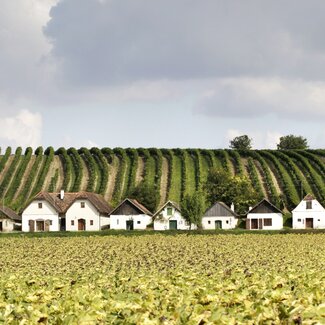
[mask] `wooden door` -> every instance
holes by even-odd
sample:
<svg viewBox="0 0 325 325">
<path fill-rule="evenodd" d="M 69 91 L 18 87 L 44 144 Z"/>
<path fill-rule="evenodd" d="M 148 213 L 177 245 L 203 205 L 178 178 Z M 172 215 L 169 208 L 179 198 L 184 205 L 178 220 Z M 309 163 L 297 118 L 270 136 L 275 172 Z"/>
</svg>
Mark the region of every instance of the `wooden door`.
<svg viewBox="0 0 325 325">
<path fill-rule="evenodd" d="M 50 231 L 50 220 L 46 220 L 45 223 L 45 230 L 46 232 Z"/>
<path fill-rule="evenodd" d="M 85 219 L 78 219 L 78 231 L 84 231 L 85 229 Z"/>
<path fill-rule="evenodd" d="M 306 218 L 306 228 L 313 228 L 313 218 Z"/>
<path fill-rule="evenodd" d="M 222 221 L 220 220 L 216 220 L 215 223 L 215 229 L 222 229 Z"/>
<path fill-rule="evenodd" d="M 29 220 L 29 232 L 34 232 L 35 230 L 35 221 L 33 220 Z"/>
<path fill-rule="evenodd" d="M 258 229 L 258 219 L 251 219 L 251 229 Z"/>
<path fill-rule="evenodd" d="M 127 220 L 126 223 L 126 229 L 129 230 L 133 230 L 134 228 L 134 224 L 133 220 Z"/>
<path fill-rule="evenodd" d="M 45 227 L 44 226 L 44 221 L 42 220 L 37 220 L 36 223 L 36 231 L 44 231 Z"/>
<path fill-rule="evenodd" d="M 2 233 L 3 229 L 3 222 L 1 220 L 0 225 L 0 230 Z"/>
<path fill-rule="evenodd" d="M 169 229 L 172 230 L 177 230 L 177 220 L 169 220 Z"/>
<path fill-rule="evenodd" d="M 259 228 L 257 229 L 263 229 L 263 219 L 258 219 Z"/>
</svg>

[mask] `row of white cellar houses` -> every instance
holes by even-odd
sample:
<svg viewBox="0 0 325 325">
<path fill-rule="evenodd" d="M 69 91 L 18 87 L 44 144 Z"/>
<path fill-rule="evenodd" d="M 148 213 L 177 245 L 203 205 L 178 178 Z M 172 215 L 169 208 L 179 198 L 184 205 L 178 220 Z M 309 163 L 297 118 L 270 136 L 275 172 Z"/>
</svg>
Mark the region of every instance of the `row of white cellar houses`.
<svg viewBox="0 0 325 325">
<path fill-rule="evenodd" d="M 67 193 L 63 191 L 58 193 L 41 192 L 29 203 L 20 216 L 8 208 L 4 207 L 0 208 L 0 231 L 12 231 L 21 225 L 22 232 L 59 231 L 96 231 L 104 229 L 129 230 L 142 230 L 147 229 L 162 230 L 185 230 L 196 229 L 195 225 L 191 225 L 185 220 L 177 203 L 170 201 L 164 203 L 153 215 L 145 206 L 133 199 L 125 199 L 114 209 L 107 203 L 101 195 L 87 192 Z M 202 228 L 207 230 L 220 229 L 232 229 L 239 225 L 240 220 L 244 220 L 246 224 L 246 229 L 255 230 L 278 230 L 283 228 L 283 213 L 265 198 L 253 207 L 251 207 L 245 216 L 240 216 L 236 213 L 233 203 L 230 208 L 222 202 L 217 202 L 205 212 L 202 218 Z M 292 212 L 292 225 L 294 229 L 319 228 L 325 228 L 325 208 L 311 195 L 307 195 Z"/>
</svg>

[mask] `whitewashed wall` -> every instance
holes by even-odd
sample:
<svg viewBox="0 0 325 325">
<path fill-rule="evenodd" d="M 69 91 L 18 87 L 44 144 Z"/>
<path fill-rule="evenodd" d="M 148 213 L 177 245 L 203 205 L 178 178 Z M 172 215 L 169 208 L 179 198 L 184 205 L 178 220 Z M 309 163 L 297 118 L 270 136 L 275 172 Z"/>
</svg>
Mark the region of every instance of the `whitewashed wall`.
<svg viewBox="0 0 325 325">
<path fill-rule="evenodd" d="M 22 231 L 25 232 L 29 232 L 29 220 L 35 220 L 33 221 L 40 220 L 49 220 L 53 223 L 49 227 L 49 231 L 59 231 L 59 219 L 58 214 L 54 208 L 46 201 L 42 200 L 35 200 L 23 211 L 22 216 Z M 42 208 L 38 208 L 38 203 L 42 203 Z M 36 230 L 36 224 L 35 226 L 35 232 Z"/>
<path fill-rule="evenodd" d="M 247 219 L 272 219 L 272 226 L 264 226 L 264 222 L 262 222 L 262 230 L 278 230 L 283 229 L 283 215 L 280 213 L 248 213 L 247 215 Z M 256 230 L 255 229 L 252 229 L 252 230 Z M 259 230 L 260 229 L 256 229 L 257 230 Z"/>
<path fill-rule="evenodd" d="M 306 219 L 308 218 L 312 218 L 313 220 L 314 228 L 317 229 L 324 229 L 325 227 L 325 210 L 323 206 L 316 200 L 312 200 L 312 209 L 307 209 L 306 206 L 306 201 L 302 200 L 299 204 L 292 212 L 292 225 L 293 229 L 305 229 L 306 227 Z"/>
<path fill-rule="evenodd" d="M 127 229 L 126 226 L 126 221 L 131 220 L 135 221 L 134 222 L 134 230 L 145 230 L 150 223 L 152 222 L 152 217 L 145 214 L 141 214 L 137 215 L 111 215 L 110 218 L 110 229 L 120 230 Z"/>
<path fill-rule="evenodd" d="M 78 219 L 85 219 L 85 231 L 96 231 L 101 230 L 103 226 L 109 225 L 109 217 L 101 217 L 98 211 L 92 204 L 90 201 L 85 199 L 86 200 L 76 200 L 66 212 L 66 231 L 78 231 Z M 83 209 L 81 206 L 81 202 L 84 202 L 85 206 Z M 72 225 L 72 220 L 74 221 L 74 225 Z M 93 225 L 91 225 L 91 220 L 93 221 Z"/>
<path fill-rule="evenodd" d="M 202 218 L 202 228 L 208 230 L 216 229 L 215 226 L 215 221 L 221 221 L 222 223 L 222 229 L 232 229 L 236 227 L 238 220 L 238 219 L 232 216 L 207 216 Z"/>
<path fill-rule="evenodd" d="M 160 231 L 165 230 L 169 230 L 169 221 L 177 221 L 177 230 L 189 230 L 190 226 L 182 216 L 180 212 L 172 206 L 167 206 L 155 217 L 154 224 L 154 230 L 158 230 Z M 167 208 L 173 208 L 172 215 L 167 216 Z M 196 227 L 193 223 L 191 229 L 196 229 Z"/>
<path fill-rule="evenodd" d="M 8 218 L 1 218 L 0 221 L 2 224 L 2 231 L 5 232 L 10 232 L 14 230 L 15 221 Z"/>
</svg>

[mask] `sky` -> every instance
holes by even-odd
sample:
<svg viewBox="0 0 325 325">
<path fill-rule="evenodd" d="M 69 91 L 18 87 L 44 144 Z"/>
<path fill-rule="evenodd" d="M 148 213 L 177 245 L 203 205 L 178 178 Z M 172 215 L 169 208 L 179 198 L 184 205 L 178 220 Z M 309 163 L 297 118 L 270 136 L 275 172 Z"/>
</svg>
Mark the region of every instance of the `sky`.
<svg viewBox="0 0 325 325">
<path fill-rule="evenodd" d="M 230 139 L 245 134 L 251 136 L 254 149 L 275 148 L 281 136 L 292 134 L 306 137 L 311 148 L 325 148 L 325 39 L 323 33 L 325 29 L 325 0 L 200 0 L 122 0 L 1 0 L 0 17 L 0 147 L 16 146 L 90 147 L 228 148 Z"/>
</svg>

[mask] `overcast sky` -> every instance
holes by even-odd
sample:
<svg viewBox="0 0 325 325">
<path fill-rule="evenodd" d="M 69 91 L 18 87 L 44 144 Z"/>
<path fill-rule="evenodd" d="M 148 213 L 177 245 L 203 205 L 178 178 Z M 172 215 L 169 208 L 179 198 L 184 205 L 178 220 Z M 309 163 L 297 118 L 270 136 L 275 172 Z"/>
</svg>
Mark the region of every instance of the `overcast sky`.
<svg viewBox="0 0 325 325">
<path fill-rule="evenodd" d="M 93 147 L 181 147 L 228 148 L 230 138 L 247 133 L 253 140 L 253 148 L 275 148 L 280 135 L 294 134 L 306 137 L 311 148 L 325 148 L 325 37 L 324 0 L 176 0 L 1 0 L 0 14 L 0 143 L 2 148 L 10 145 L 15 146 Z"/>
</svg>

